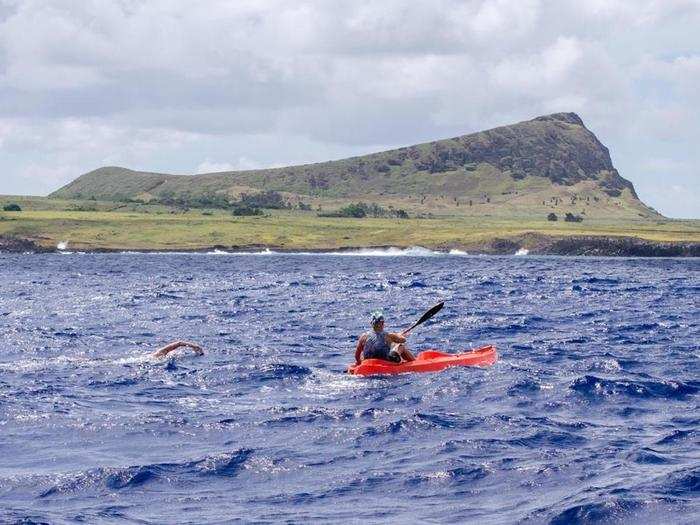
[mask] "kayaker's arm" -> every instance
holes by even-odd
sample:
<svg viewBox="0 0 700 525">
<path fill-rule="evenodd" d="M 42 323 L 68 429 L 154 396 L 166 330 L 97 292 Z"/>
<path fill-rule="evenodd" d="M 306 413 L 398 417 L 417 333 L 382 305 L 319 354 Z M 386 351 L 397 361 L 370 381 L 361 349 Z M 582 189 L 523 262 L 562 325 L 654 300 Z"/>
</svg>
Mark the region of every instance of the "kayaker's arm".
<svg viewBox="0 0 700 525">
<path fill-rule="evenodd" d="M 388 333 L 388 338 L 391 343 L 399 344 L 403 344 L 407 341 L 407 337 L 401 334 L 397 333 Z"/>
<path fill-rule="evenodd" d="M 356 348 L 355 353 L 355 361 L 358 366 L 361 362 L 361 358 L 364 347 L 365 339 L 366 339 L 366 335 L 364 335 L 359 338 Z"/>
<path fill-rule="evenodd" d="M 195 343 L 184 341 L 175 341 L 157 350 L 152 356 L 157 358 L 166 356 L 169 353 L 181 347 L 188 347 L 192 349 L 197 355 L 203 355 L 204 353 L 203 349 Z"/>
</svg>

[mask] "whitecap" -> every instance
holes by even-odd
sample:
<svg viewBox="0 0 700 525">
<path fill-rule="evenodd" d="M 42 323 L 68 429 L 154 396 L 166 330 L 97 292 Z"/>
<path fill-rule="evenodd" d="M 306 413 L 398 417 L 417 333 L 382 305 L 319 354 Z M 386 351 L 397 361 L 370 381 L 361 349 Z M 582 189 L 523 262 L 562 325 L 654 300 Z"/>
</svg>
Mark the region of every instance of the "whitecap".
<svg viewBox="0 0 700 525">
<path fill-rule="evenodd" d="M 276 255 L 311 256 L 342 256 L 346 257 L 350 256 L 369 257 L 396 257 L 400 256 L 425 257 L 431 256 L 448 255 L 444 252 L 435 251 L 419 246 L 413 246 L 406 248 L 391 247 L 381 248 L 362 248 L 347 250 L 323 251 L 313 252 L 309 251 L 281 252 L 270 250 L 269 248 L 262 251 L 250 252 L 229 252 L 218 250 L 207 252 L 208 255 L 233 255 L 237 256 Z"/>
<path fill-rule="evenodd" d="M 370 249 L 361 249 L 349 251 L 331 252 L 325 253 L 329 255 L 358 256 L 363 256 L 378 257 L 387 256 L 394 257 L 398 256 L 421 257 L 444 255 L 444 253 L 435 251 L 419 246 L 414 246 L 406 248 L 401 248 L 393 247 Z"/>
<path fill-rule="evenodd" d="M 220 256 L 326 256 L 361 257 L 426 257 L 449 256 L 467 256 L 467 252 L 457 249 L 453 249 L 448 252 L 432 250 L 421 246 L 413 246 L 404 248 L 394 247 L 348 249 L 324 251 L 288 251 L 282 252 L 273 250 L 269 248 L 259 251 L 227 251 L 219 249 L 203 252 L 185 252 L 173 251 L 151 252 L 125 251 L 118 252 L 123 255 L 132 255 L 145 253 L 149 255 L 200 255 L 209 256 L 213 255 Z"/>
</svg>

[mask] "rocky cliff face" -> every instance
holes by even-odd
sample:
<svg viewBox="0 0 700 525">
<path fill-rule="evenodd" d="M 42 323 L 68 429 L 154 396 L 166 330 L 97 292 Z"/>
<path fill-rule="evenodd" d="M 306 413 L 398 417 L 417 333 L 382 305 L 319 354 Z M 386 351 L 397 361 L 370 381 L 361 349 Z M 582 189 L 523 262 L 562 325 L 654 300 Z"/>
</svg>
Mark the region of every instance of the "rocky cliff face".
<svg viewBox="0 0 700 525">
<path fill-rule="evenodd" d="M 469 162 L 490 164 L 517 180 L 528 176 L 545 177 L 555 184 L 570 185 L 585 180 L 598 180 L 609 195 L 618 196 L 623 188 L 629 188 L 636 197 L 633 186 L 630 182 L 622 178 L 612 164 L 608 149 L 584 125 L 580 117 L 574 113 L 557 113 L 517 124 L 498 128 L 441 142 L 435 142 L 437 164 L 441 170 Z"/>
</svg>

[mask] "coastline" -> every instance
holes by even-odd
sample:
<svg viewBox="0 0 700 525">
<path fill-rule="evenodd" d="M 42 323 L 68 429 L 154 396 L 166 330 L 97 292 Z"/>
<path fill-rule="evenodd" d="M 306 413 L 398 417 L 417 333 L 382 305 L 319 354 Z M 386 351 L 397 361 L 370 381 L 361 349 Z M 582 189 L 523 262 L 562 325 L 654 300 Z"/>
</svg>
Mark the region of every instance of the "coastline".
<svg viewBox="0 0 700 525">
<path fill-rule="evenodd" d="M 47 247 L 34 239 L 11 236 L 0 236 L 0 254 L 34 254 L 79 252 L 84 253 L 181 253 L 262 254 L 266 253 L 289 254 L 299 253 L 314 254 L 362 254 L 369 251 L 383 252 L 387 255 L 400 255 L 408 250 L 416 250 L 415 255 L 421 255 L 420 250 L 425 250 L 426 255 L 440 254 L 483 255 L 538 255 L 616 257 L 700 257 L 700 242 L 684 241 L 656 241 L 630 236 L 587 235 L 569 236 L 555 236 L 532 232 L 521 235 L 489 238 L 477 243 L 453 243 L 435 246 L 358 245 L 348 246 L 290 246 L 261 244 L 227 245 L 216 244 L 194 248 L 183 246 L 158 247 L 137 249 L 127 246 L 96 247 L 73 245 L 62 250 L 57 247 Z"/>
</svg>

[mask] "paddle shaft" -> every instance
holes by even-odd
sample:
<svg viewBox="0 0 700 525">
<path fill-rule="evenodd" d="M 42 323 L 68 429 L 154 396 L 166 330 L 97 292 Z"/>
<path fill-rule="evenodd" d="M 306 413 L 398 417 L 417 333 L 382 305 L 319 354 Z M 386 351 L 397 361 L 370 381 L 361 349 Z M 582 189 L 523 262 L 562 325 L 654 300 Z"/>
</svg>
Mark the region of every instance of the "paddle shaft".
<svg viewBox="0 0 700 525">
<path fill-rule="evenodd" d="M 444 305 L 444 301 L 434 306 L 424 313 L 419 320 L 410 327 L 402 332 L 402 335 L 406 335 L 419 325 L 425 322 L 431 318 L 441 310 Z"/>
</svg>

